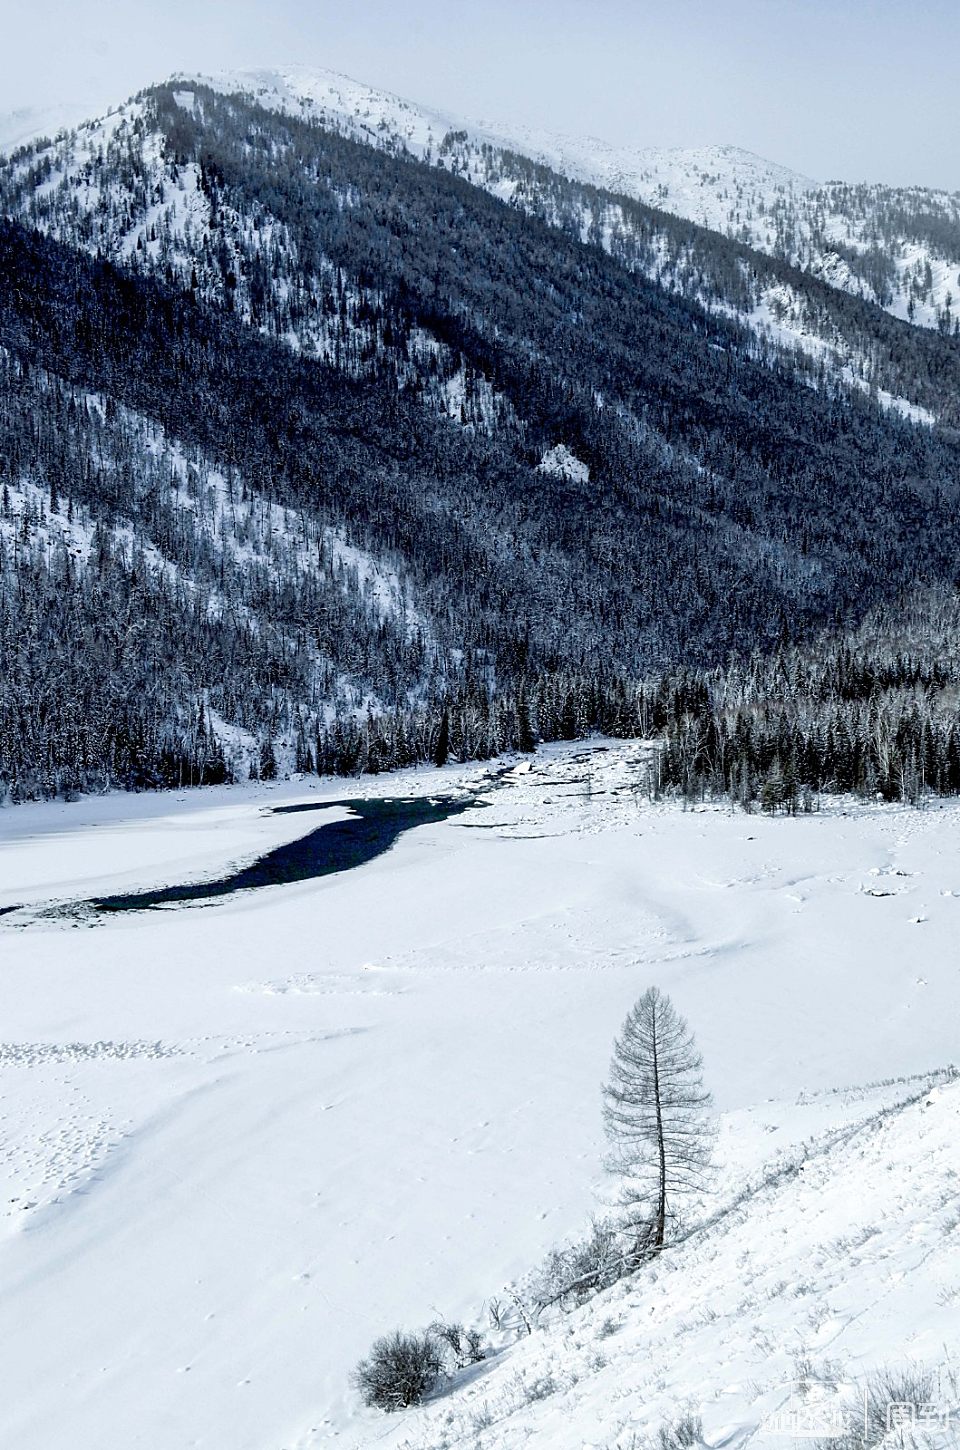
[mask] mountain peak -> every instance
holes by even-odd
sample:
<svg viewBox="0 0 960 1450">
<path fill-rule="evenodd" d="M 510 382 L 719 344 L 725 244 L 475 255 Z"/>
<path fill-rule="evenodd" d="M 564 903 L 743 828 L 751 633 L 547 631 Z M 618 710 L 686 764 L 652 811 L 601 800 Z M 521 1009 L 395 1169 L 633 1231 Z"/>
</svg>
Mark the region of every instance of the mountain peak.
<svg viewBox="0 0 960 1450">
<path fill-rule="evenodd" d="M 780 190 L 805 191 L 820 184 L 800 173 L 737 146 L 725 144 L 688 148 L 664 148 L 616 144 L 592 135 L 572 135 L 491 118 L 472 119 L 402 97 L 330 69 L 294 64 L 272 68 L 176 76 L 176 82 L 200 82 L 224 93 L 241 92 L 271 110 L 338 121 L 346 130 L 390 136 L 418 155 L 438 144 L 450 130 L 465 131 L 472 140 L 489 142 L 527 155 L 578 180 L 626 193 L 644 201 L 656 200 L 663 187 L 681 192 L 718 183 L 771 192 Z"/>
<path fill-rule="evenodd" d="M 463 124 L 457 118 L 365 84 L 335 70 L 298 65 L 273 68 L 188 75 L 180 73 L 173 78 L 178 84 L 201 83 L 225 94 L 239 92 L 269 110 L 334 123 L 337 128 L 364 140 L 386 138 L 401 143 L 418 156 L 439 143 L 447 132 Z"/>
</svg>

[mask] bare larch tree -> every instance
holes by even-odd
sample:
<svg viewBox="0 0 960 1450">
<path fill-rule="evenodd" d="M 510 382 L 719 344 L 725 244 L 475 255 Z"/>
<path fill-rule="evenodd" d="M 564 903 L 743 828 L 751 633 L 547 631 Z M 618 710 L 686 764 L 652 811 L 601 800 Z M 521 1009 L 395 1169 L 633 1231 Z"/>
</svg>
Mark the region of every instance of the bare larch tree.
<svg viewBox="0 0 960 1450">
<path fill-rule="evenodd" d="M 665 1242 L 669 1223 L 676 1215 L 675 1203 L 703 1188 L 712 1150 L 711 1097 L 702 1084 L 702 1059 L 685 1019 L 679 1015 L 668 996 L 651 986 L 631 1009 L 615 1042 L 608 1081 L 604 1087 L 604 1124 L 610 1145 L 609 1168 L 623 1177 L 622 1199 L 637 1235 L 637 1248 L 661 1249 Z"/>
</svg>

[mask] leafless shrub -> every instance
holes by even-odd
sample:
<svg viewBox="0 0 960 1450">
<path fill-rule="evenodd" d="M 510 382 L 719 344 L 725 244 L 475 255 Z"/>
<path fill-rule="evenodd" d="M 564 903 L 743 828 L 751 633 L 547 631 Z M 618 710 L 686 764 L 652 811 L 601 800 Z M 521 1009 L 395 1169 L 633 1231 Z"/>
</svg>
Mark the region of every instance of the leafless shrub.
<svg viewBox="0 0 960 1450">
<path fill-rule="evenodd" d="M 892 1407 L 905 1406 L 917 1414 L 922 1406 L 928 1406 L 938 1398 L 938 1379 L 933 1371 L 919 1364 L 906 1364 L 892 1367 L 884 1367 L 874 1372 L 867 1381 L 863 1420 L 866 1431 L 865 1444 L 870 1445 L 882 1439 L 890 1427 Z"/>
<path fill-rule="evenodd" d="M 558 1391 L 559 1385 L 550 1371 L 545 1372 L 530 1379 L 525 1379 L 523 1383 L 524 1396 L 528 1404 L 548 1398 Z"/>
<path fill-rule="evenodd" d="M 850 1397 L 845 1407 L 845 1427 L 842 1434 L 816 1441 L 816 1450 L 871 1450 L 883 1443 L 893 1428 L 922 1424 L 926 1412 L 937 1405 L 940 1393 L 940 1383 L 936 1373 L 923 1365 L 909 1363 L 904 1365 L 887 1366 L 877 1370 L 865 1381 L 858 1394 Z M 898 1444 L 913 1444 L 915 1439 L 904 1440 L 902 1428 Z"/>
<path fill-rule="evenodd" d="M 467 1329 L 459 1322 L 436 1321 L 429 1326 L 427 1333 L 434 1338 L 449 1361 L 448 1368 L 453 1372 L 460 1371 L 469 1365 L 479 1363 L 487 1357 L 479 1331 L 473 1328 Z"/>
<path fill-rule="evenodd" d="M 481 1407 L 472 1411 L 469 1420 L 470 1426 L 474 1433 L 479 1433 L 491 1427 L 494 1422 L 494 1413 L 486 1400 Z"/>
<path fill-rule="evenodd" d="M 585 1238 L 565 1248 L 552 1250 L 532 1277 L 528 1291 L 530 1300 L 537 1315 L 555 1304 L 563 1308 L 573 1308 L 615 1283 L 635 1270 L 647 1255 L 639 1248 L 637 1234 L 631 1231 L 625 1241 L 623 1233 L 610 1224 L 594 1221 Z"/>
<path fill-rule="evenodd" d="M 411 1334 L 398 1330 L 375 1341 L 366 1359 L 361 1361 L 354 1372 L 353 1379 L 366 1405 L 393 1412 L 418 1403 L 439 1386 L 444 1376 L 443 1356 L 440 1345 L 431 1333 Z"/>
<path fill-rule="evenodd" d="M 794 1381 L 797 1392 L 801 1397 L 807 1396 L 815 1385 L 835 1391 L 844 1381 L 844 1369 L 839 1361 L 826 1358 L 815 1361 L 807 1354 L 802 1353 L 795 1356 L 794 1363 Z"/>
<path fill-rule="evenodd" d="M 687 1414 L 672 1424 L 661 1425 L 658 1430 L 657 1443 L 659 1450 L 687 1450 L 703 1444 L 703 1429 L 701 1417 Z"/>
</svg>

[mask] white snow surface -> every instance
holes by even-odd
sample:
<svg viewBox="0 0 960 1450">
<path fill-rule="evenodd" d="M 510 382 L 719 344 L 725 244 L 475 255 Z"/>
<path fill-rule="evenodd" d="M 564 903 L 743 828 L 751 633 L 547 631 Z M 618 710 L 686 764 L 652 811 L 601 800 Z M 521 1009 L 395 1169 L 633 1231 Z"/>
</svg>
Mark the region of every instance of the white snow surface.
<svg viewBox="0 0 960 1450">
<path fill-rule="evenodd" d="M 549 475 L 563 478 L 573 482 L 580 482 L 584 483 L 589 481 L 589 466 L 581 460 L 564 444 L 558 444 L 545 451 L 537 470 Z"/>
<path fill-rule="evenodd" d="M 798 1372 L 828 1385 L 904 1359 L 941 1363 L 960 1328 L 957 1184 L 960 1085 L 950 1079 L 960 995 L 960 807 L 896 808 L 827 801 L 821 813 L 792 820 L 649 803 L 640 745 L 555 747 L 515 766 L 495 789 L 488 769 L 468 766 L 353 782 L 298 781 L 161 796 L 113 797 L 0 810 L 0 907 L 18 907 L 0 918 L 0 1334 L 5 1360 L 0 1443 L 35 1450 L 201 1447 L 214 1450 L 314 1450 L 320 1446 L 628 1448 L 688 1408 L 702 1415 L 707 1446 L 772 1448 Z M 691 1237 L 632 1279 L 520 1340 L 498 1336 L 491 1359 L 429 1405 L 387 1418 L 361 1407 L 348 1372 L 378 1333 L 447 1315 L 485 1324 L 483 1305 L 584 1223 L 606 1193 L 598 1093 L 614 1035 L 633 1000 L 652 982 L 669 992 L 695 1028 L 719 1114 L 718 1175 Z M 462 788 L 485 791 L 486 807 L 406 833 L 389 852 L 352 872 L 207 903 L 97 920 L 71 905 L 95 893 L 209 877 L 343 815 L 350 796 L 434 794 Z M 329 813 L 273 815 L 265 807 L 298 801 L 329 805 Z"/>
</svg>

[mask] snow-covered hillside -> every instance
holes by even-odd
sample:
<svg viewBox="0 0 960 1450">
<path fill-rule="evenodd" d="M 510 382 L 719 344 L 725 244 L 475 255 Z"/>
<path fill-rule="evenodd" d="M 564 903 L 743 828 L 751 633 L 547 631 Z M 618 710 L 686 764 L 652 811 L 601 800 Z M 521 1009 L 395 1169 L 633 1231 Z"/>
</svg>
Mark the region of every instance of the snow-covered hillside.
<svg viewBox="0 0 960 1450">
<path fill-rule="evenodd" d="M 50 142 L 32 137 L 33 147 L 7 163 L 7 207 L 59 239 L 128 266 L 152 270 L 226 307 L 263 332 L 274 331 L 291 349 L 333 364 L 349 375 L 362 377 L 382 356 L 387 346 L 375 313 L 382 300 L 375 290 L 362 288 L 325 257 L 311 257 L 307 274 L 295 234 L 260 205 L 248 213 L 213 203 L 197 164 L 176 165 L 161 135 L 151 128 L 148 110 L 142 99 L 134 99 L 103 117 L 87 121 Z M 506 400 L 478 375 L 465 376 L 459 358 L 426 331 L 415 328 L 396 364 L 398 385 L 432 385 L 438 411 L 466 425 L 482 428 L 515 423 Z M 362 87 L 332 92 L 340 108 L 335 112 L 302 97 L 297 105 L 309 115 L 341 130 L 349 129 L 334 117 L 355 116 L 357 138 L 384 145 L 385 131 L 367 132 L 360 120 Z M 264 312 L 264 278 L 252 279 L 246 258 L 253 247 L 272 260 L 272 304 L 278 315 L 269 327 Z M 286 110 L 294 104 L 286 94 L 256 85 L 257 99 Z M 185 86 L 174 95 L 186 113 L 194 109 L 197 95 Z M 403 142 L 415 148 L 420 132 L 412 129 Z"/>
<path fill-rule="evenodd" d="M 184 106 L 193 103 L 188 88 L 191 82 L 201 81 L 224 94 L 240 93 L 251 96 L 263 107 L 316 121 L 378 146 L 389 144 L 405 149 L 422 158 L 436 153 L 445 135 L 463 124 L 458 118 L 356 81 L 331 70 L 292 66 L 278 68 L 182 77 Z M 470 128 L 472 135 L 481 140 L 481 131 Z M 493 142 L 496 133 L 491 132 L 483 138 Z"/>
<path fill-rule="evenodd" d="M 347 793 L 329 783 L 224 788 L 187 799 L 113 797 L 0 811 L 0 912 L 0 1012 L 2 1333 L 7 1362 L 0 1440 L 38 1450 L 202 1444 L 214 1450 L 318 1450 L 322 1446 L 627 1448 L 689 1412 L 702 1417 L 705 1445 L 771 1450 L 797 1396 L 826 1394 L 884 1364 L 946 1361 L 960 1325 L 955 1208 L 960 1087 L 950 1077 L 960 990 L 956 959 L 960 882 L 957 806 L 917 810 L 832 803 L 822 814 L 786 819 L 649 804 L 640 747 L 579 747 L 547 751 L 501 780 L 475 768 L 422 772 L 349 787 L 368 795 L 475 790 L 487 804 L 405 835 L 389 854 L 345 874 L 224 899 L 215 905 L 97 918 L 75 904 L 105 890 L 207 877 L 344 813 L 265 815 L 270 803 L 339 801 Z M 650 982 L 670 992 L 695 1029 L 721 1117 L 718 1176 L 693 1236 L 656 1266 L 530 1335 L 490 1334 L 486 1305 L 584 1222 L 605 1194 L 598 1090 L 622 1015 Z M 481 1323 L 497 1353 L 431 1405 L 389 1419 L 361 1408 L 348 1372 L 378 1333 L 443 1315 Z"/>
<path fill-rule="evenodd" d="M 330 71 L 291 67 L 276 70 L 227 73 L 202 79 L 219 91 L 246 93 L 263 106 L 319 122 L 361 142 L 444 166 L 517 206 L 565 227 L 571 218 L 556 211 L 549 186 L 518 171 L 510 159 L 515 152 L 562 176 L 609 193 L 598 225 L 596 205 L 585 199 L 578 204 L 581 235 L 622 256 L 641 243 L 630 264 L 668 287 L 694 294 L 707 308 L 717 307 L 716 284 L 687 246 L 664 234 L 656 237 L 651 251 L 615 197 L 630 197 L 729 237 L 805 272 L 817 280 L 880 305 L 901 320 L 951 333 L 957 328 L 960 293 L 960 196 L 921 188 L 823 184 L 740 148 L 722 145 L 681 149 L 618 147 L 592 137 L 574 137 L 487 121 L 472 122 L 364 85 Z M 935 413 L 903 392 L 891 392 L 871 380 L 871 349 L 857 346 L 823 318 L 791 277 L 770 282 L 749 275 L 743 277 L 750 301 L 719 304 L 740 317 L 768 344 L 803 353 L 851 387 L 873 392 L 881 404 L 917 421 L 934 422 Z M 193 92 L 185 89 L 182 104 L 193 105 Z"/>
<path fill-rule="evenodd" d="M 896 316 L 924 326 L 955 330 L 960 300 L 960 194 L 928 188 L 818 181 L 741 148 L 722 144 L 688 148 L 615 145 L 595 137 L 566 135 L 487 119 L 475 121 L 376 89 L 330 70 L 289 66 L 280 68 L 179 76 L 183 108 L 193 108 L 196 83 L 251 97 L 264 107 L 318 122 L 365 143 L 394 151 L 404 151 L 437 164 L 452 164 L 480 185 L 489 180 L 491 153 L 515 152 L 576 181 L 637 199 L 787 261 L 834 286 L 879 303 Z M 134 101 L 89 128 L 78 106 L 12 112 L 0 117 L 0 154 L 73 126 L 101 146 L 115 128 L 118 117 L 136 120 L 137 107 Z M 493 187 L 512 198 L 517 188 L 500 176 Z"/>
<path fill-rule="evenodd" d="M 460 133 L 474 145 L 515 150 L 575 179 L 656 203 L 718 231 L 727 230 L 731 198 L 742 192 L 766 211 L 782 197 L 816 189 L 817 182 L 737 147 L 723 146 L 683 149 L 617 147 L 598 138 L 570 136 L 488 120 L 471 120 L 373 88 L 332 71 L 293 66 L 248 72 L 238 71 L 193 77 L 224 93 L 244 92 L 265 107 L 319 121 L 374 144 L 394 143 L 422 158 L 435 157 L 449 133 Z M 676 204 L 665 205 L 667 196 Z"/>
<path fill-rule="evenodd" d="M 613 145 L 597 138 L 568 136 L 486 120 L 471 121 L 406 100 L 326 70 L 290 67 L 273 70 L 228 73 L 203 79 L 220 90 L 248 93 L 264 106 L 319 120 L 370 144 L 406 149 L 423 159 L 442 160 L 445 147 L 459 153 L 461 170 L 482 183 L 484 153 L 494 150 L 515 151 L 576 180 L 646 202 L 790 262 L 832 285 L 879 303 L 893 314 L 920 325 L 953 331 L 960 315 L 960 194 L 926 188 L 895 188 L 878 184 L 822 183 L 736 146 L 718 145 L 678 149 Z"/>
<path fill-rule="evenodd" d="M 826 298 L 822 284 L 880 304 L 898 318 L 953 333 L 960 271 L 960 199 L 932 192 L 820 185 L 747 152 L 724 146 L 683 151 L 615 148 L 597 141 L 471 123 L 327 72 L 289 69 L 175 79 L 172 94 L 186 124 L 205 124 L 204 94 L 241 95 L 270 110 L 308 120 L 391 154 L 409 154 L 456 174 L 518 209 L 608 251 L 633 271 L 751 328 L 765 352 L 798 354 L 814 376 L 830 377 L 915 420 L 933 423 L 941 415 L 927 364 L 891 368 L 888 345 L 878 344 L 868 323 Z M 177 162 L 175 144 L 155 127 L 148 93 L 46 145 L 39 143 L 0 167 L 0 206 L 61 240 L 179 282 L 297 348 L 361 377 L 390 347 L 374 317 L 384 301 L 321 255 L 304 254 L 296 228 L 274 216 L 265 202 L 246 207 L 220 203 L 197 161 Z M 473 427 L 517 427 L 506 400 L 480 375 L 464 376 L 458 357 L 439 339 L 418 328 L 392 362 L 399 382 L 434 394 L 437 409 Z M 742 247 L 718 249 L 708 232 L 692 233 L 673 218 L 685 218 L 776 260 L 764 270 Z M 815 279 L 812 290 L 796 274 L 797 267 Z M 654 213 L 635 207 L 629 198 L 653 205 Z"/>
</svg>

